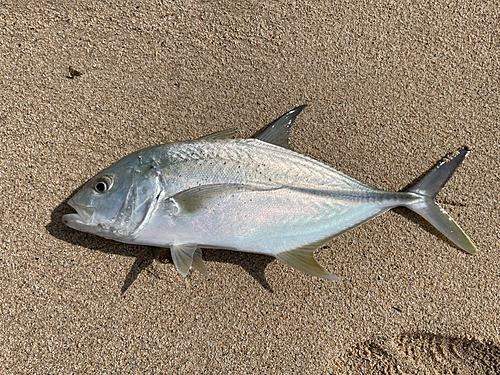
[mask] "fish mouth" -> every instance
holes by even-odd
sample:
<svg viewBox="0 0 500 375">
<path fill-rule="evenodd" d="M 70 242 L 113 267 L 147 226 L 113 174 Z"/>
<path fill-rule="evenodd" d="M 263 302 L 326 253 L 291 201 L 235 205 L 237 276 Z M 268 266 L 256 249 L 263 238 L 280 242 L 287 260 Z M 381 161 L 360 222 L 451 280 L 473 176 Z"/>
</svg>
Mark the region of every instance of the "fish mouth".
<svg viewBox="0 0 500 375">
<path fill-rule="evenodd" d="M 92 221 L 95 212 L 95 208 L 87 206 L 77 204 L 73 199 L 69 199 L 67 203 L 71 207 L 76 210 L 77 213 L 63 215 L 62 220 L 64 224 L 70 227 L 75 229 L 79 229 L 83 226 L 89 225 Z"/>
</svg>

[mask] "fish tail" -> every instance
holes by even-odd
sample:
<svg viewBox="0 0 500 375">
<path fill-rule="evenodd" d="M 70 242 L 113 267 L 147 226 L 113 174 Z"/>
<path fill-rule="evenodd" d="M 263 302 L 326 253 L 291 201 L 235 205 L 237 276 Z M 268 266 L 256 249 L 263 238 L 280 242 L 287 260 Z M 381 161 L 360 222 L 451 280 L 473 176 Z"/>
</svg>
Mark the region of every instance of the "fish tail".
<svg viewBox="0 0 500 375">
<path fill-rule="evenodd" d="M 427 174 L 424 178 L 415 185 L 405 191 L 423 197 L 416 202 L 407 204 L 406 207 L 417 213 L 425 219 L 457 246 L 468 253 L 473 254 L 478 250 L 469 238 L 452 218 L 434 200 L 434 198 L 452 176 L 458 167 L 469 153 L 470 149 L 464 148 L 460 150 L 458 155 L 446 162 L 441 163 Z"/>
</svg>

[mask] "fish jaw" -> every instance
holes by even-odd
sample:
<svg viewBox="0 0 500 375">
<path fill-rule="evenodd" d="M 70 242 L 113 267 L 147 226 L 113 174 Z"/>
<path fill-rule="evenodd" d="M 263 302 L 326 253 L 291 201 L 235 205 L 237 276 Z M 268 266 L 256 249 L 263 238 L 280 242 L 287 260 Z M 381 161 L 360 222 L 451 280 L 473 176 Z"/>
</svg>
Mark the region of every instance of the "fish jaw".
<svg viewBox="0 0 500 375">
<path fill-rule="evenodd" d="M 81 206 L 76 204 L 70 200 L 68 204 L 75 209 L 77 213 L 63 215 L 62 220 L 65 225 L 73 229 L 83 232 L 97 235 L 108 239 L 121 240 L 115 235 L 118 234 L 118 237 L 126 237 L 127 233 L 114 227 L 108 226 L 101 223 L 94 223 L 94 208 L 85 206 Z"/>
<path fill-rule="evenodd" d="M 62 220 L 65 225 L 71 228 L 81 231 L 87 231 L 85 230 L 84 229 L 85 223 L 82 222 L 80 217 L 79 214 L 65 214 L 67 215 L 63 215 Z"/>
<path fill-rule="evenodd" d="M 95 208 L 87 206 L 77 204 L 73 199 L 70 199 L 67 204 L 77 211 L 77 213 L 63 215 L 62 219 L 63 223 L 69 227 L 80 231 L 87 232 L 95 232 L 90 230 L 93 220 L 95 212 Z"/>
</svg>

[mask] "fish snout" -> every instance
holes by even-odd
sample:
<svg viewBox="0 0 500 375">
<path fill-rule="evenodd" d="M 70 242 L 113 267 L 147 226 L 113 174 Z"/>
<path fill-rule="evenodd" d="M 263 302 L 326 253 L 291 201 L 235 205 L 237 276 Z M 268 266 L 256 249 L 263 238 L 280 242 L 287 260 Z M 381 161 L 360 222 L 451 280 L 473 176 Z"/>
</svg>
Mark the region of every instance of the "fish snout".
<svg viewBox="0 0 500 375">
<path fill-rule="evenodd" d="M 78 220 L 83 223 L 87 224 L 91 223 L 95 213 L 95 208 L 93 207 L 82 205 L 75 202 L 73 198 L 68 201 L 68 205 L 72 207 L 72 208 L 76 210 L 78 216 Z M 68 215 L 63 215 L 66 216 L 70 216 Z"/>
</svg>

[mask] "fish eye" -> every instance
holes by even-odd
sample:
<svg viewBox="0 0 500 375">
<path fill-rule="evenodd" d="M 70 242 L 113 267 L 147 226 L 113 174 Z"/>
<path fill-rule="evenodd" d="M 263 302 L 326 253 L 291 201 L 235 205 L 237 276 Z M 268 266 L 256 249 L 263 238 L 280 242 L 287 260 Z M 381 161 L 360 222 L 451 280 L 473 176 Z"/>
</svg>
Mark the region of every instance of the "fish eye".
<svg viewBox="0 0 500 375">
<path fill-rule="evenodd" d="M 101 176 L 94 184 L 94 190 L 99 193 L 103 193 L 107 191 L 111 188 L 113 183 L 113 179 L 109 176 Z"/>
</svg>

